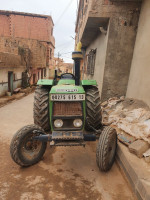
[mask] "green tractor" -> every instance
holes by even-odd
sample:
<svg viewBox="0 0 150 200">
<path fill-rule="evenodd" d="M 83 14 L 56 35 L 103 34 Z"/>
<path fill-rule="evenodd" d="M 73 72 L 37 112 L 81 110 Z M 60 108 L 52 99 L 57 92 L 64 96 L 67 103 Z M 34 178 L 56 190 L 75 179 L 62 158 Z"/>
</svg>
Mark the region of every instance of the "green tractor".
<svg viewBox="0 0 150 200">
<path fill-rule="evenodd" d="M 40 161 L 44 154 L 47 146 L 47 142 L 49 142 L 51 146 L 85 146 L 85 141 L 96 141 L 99 137 L 96 153 L 96 161 L 98 166 L 101 171 L 108 171 L 113 164 L 115 157 L 117 145 L 117 135 L 115 130 L 110 127 L 103 127 L 101 123 L 101 110 L 99 93 L 96 81 L 94 80 L 80 80 L 80 60 L 82 59 L 82 55 L 81 51 L 75 51 L 72 55 L 73 59 L 75 62 L 75 75 L 68 73 L 58 76 L 56 70 L 54 80 L 39 80 L 37 84 L 38 85 L 35 91 L 34 102 L 34 125 L 29 125 L 22 128 L 15 134 L 11 142 L 10 149 L 10 153 L 13 160 L 20 166 L 30 166 Z"/>
</svg>

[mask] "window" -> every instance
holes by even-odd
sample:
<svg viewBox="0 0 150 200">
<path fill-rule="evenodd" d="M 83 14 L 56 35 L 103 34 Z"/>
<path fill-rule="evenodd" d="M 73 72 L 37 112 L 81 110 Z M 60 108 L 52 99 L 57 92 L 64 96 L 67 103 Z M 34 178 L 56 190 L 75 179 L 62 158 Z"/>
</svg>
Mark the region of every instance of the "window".
<svg viewBox="0 0 150 200">
<path fill-rule="evenodd" d="M 95 50 L 93 49 L 89 52 L 88 56 L 87 60 L 88 58 L 87 67 L 87 74 L 92 75 L 94 75 L 95 66 L 96 52 L 96 48 Z"/>
</svg>

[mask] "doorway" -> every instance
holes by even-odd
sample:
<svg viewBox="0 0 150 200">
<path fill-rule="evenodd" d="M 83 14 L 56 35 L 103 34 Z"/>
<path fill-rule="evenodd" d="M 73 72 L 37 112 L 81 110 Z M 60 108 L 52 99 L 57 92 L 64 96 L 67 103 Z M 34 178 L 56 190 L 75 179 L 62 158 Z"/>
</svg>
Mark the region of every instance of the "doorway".
<svg viewBox="0 0 150 200">
<path fill-rule="evenodd" d="M 12 72 L 8 72 L 8 92 L 10 92 L 12 96 L 13 92 L 13 72 L 11 71 Z"/>
<path fill-rule="evenodd" d="M 36 82 L 36 74 L 33 74 L 33 84 L 37 83 Z"/>
<path fill-rule="evenodd" d="M 43 79 L 43 69 L 41 69 L 41 79 Z"/>
</svg>

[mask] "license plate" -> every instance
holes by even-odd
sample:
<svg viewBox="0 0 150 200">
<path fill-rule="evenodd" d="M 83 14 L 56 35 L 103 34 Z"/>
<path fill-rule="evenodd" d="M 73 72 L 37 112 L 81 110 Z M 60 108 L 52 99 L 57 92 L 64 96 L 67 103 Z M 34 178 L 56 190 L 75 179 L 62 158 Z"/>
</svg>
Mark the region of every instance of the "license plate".
<svg viewBox="0 0 150 200">
<path fill-rule="evenodd" d="M 85 99 L 85 94 L 51 94 L 50 98 L 52 102 L 53 101 L 84 101 Z"/>
</svg>

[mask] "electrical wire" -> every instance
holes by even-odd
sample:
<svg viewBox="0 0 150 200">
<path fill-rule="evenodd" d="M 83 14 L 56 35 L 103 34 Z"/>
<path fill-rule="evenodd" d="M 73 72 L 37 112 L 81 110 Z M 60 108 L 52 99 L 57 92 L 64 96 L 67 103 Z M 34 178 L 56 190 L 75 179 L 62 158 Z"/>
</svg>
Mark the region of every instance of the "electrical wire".
<svg viewBox="0 0 150 200">
<path fill-rule="evenodd" d="M 68 52 L 62 53 L 60 52 L 61 55 L 72 53 L 72 51 Z"/>
<path fill-rule="evenodd" d="M 63 56 L 61 57 L 67 58 L 72 60 L 72 58 L 71 57 Z"/>
<path fill-rule="evenodd" d="M 64 15 L 71 5 L 73 1 L 74 0 L 70 0 L 70 1 L 62 13 L 58 18 L 55 23 L 55 28 L 56 26 L 62 18 L 63 14 Z"/>
<path fill-rule="evenodd" d="M 61 53 L 61 51 L 59 55 L 61 56 L 65 54 L 69 54 L 73 52 L 71 51 L 69 52 Z M 58 53 L 55 53 L 55 56 L 58 56 L 59 51 Z"/>
<path fill-rule="evenodd" d="M 69 41 L 64 43 L 57 46 L 55 47 L 57 48 L 65 45 L 69 43 L 73 42 L 75 41 L 70 40 Z"/>
</svg>

